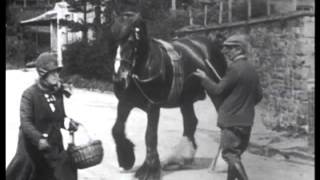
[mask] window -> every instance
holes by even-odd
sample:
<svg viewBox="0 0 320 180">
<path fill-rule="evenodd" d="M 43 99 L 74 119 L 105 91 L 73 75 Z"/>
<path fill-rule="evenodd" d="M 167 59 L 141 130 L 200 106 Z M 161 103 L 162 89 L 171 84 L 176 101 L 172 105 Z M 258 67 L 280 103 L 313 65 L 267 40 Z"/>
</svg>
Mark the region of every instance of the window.
<svg viewBox="0 0 320 180">
<path fill-rule="evenodd" d="M 296 8 L 297 11 L 312 11 L 313 9 L 314 8 L 310 5 L 298 5 Z"/>
</svg>

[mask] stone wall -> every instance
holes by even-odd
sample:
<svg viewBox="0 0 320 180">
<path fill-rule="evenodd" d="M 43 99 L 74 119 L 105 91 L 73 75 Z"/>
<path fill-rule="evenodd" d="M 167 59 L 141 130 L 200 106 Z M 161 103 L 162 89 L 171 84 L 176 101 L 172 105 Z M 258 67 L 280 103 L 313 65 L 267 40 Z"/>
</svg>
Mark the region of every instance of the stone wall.
<svg viewBox="0 0 320 180">
<path fill-rule="evenodd" d="M 232 26 L 228 25 L 224 28 L 223 26 L 202 31 L 184 33 L 188 36 L 204 33 L 214 38 L 217 33 L 222 33 L 227 37 L 236 33 L 244 33 L 248 35 L 250 40 L 251 46 L 249 49 L 250 59 L 257 69 L 260 75 L 264 98 L 259 106 L 262 111 L 261 118 L 266 126 L 276 130 L 288 130 L 292 132 L 308 132 L 312 134 L 314 118 L 313 111 L 310 107 L 314 104 L 313 98 L 314 90 L 309 87 L 314 85 L 314 64 L 315 60 L 314 53 L 314 38 L 315 34 L 314 29 L 314 15 L 303 15 L 291 17 L 281 18 L 274 20 L 269 20 L 258 22 Z"/>
</svg>

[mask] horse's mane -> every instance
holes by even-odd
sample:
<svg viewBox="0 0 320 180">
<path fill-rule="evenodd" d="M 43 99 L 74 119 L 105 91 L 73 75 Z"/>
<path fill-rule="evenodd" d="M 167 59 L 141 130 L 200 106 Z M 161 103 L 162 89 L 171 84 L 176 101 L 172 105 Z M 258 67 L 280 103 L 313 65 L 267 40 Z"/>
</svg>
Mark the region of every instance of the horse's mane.
<svg viewBox="0 0 320 180">
<path fill-rule="evenodd" d="M 138 27 L 140 30 L 139 35 L 140 33 L 141 40 L 143 40 L 147 39 L 148 35 L 146 23 L 139 13 L 132 12 L 130 11 L 126 11 L 128 12 L 123 12 L 120 16 L 116 17 L 116 18 L 112 26 L 111 27 L 111 31 L 113 35 L 113 38 L 117 41 L 121 41 L 127 39 L 133 31 L 135 27 Z"/>
</svg>

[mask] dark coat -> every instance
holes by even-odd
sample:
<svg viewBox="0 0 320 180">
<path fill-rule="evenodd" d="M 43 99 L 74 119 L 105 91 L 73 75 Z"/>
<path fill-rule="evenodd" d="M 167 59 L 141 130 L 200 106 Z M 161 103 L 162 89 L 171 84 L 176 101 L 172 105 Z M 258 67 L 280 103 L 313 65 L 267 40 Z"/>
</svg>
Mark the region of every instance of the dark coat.
<svg viewBox="0 0 320 180">
<path fill-rule="evenodd" d="M 216 94 L 227 93 L 227 96 L 218 110 L 218 127 L 245 126 L 252 126 L 254 118 L 255 110 L 255 105 L 261 101 L 262 97 L 262 90 L 260 85 L 259 78 L 258 74 L 254 67 L 244 58 L 240 58 L 230 65 L 225 75 L 219 83 L 215 83 L 215 82 L 208 78 L 203 79 L 202 83 L 209 93 Z"/>
<path fill-rule="evenodd" d="M 69 158 L 68 153 L 64 150 L 61 132 L 60 133 L 60 128 L 64 128 L 64 124 L 65 112 L 63 102 L 63 95 L 62 90 L 50 91 L 47 89 L 42 89 L 38 82 L 24 91 L 21 99 L 20 108 L 20 119 L 21 121 L 17 151 L 13 159 L 10 163 L 6 171 L 6 180 L 65 180 L 63 179 L 73 180 L 77 180 L 77 173 L 76 168 L 74 168 Z M 51 146 L 49 150 L 43 151 L 38 151 L 38 143 L 43 133 L 48 134 L 48 141 Z M 54 100 L 52 103 L 54 107 L 54 111 L 50 108 L 48 100 L 45 96 L 50 97 L 54 96 Z"/>
</svg>

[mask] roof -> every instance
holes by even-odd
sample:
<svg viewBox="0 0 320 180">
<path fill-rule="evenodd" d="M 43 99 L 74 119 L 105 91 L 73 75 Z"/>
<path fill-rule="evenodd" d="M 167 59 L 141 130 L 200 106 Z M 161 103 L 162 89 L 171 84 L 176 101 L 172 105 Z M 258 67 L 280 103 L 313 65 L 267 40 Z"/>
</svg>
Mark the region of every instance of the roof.
<svg viewBox="0 0 320 180">
<path fill-rule="evenodd" d="M 68 10 L 69 5 L 65 2 L 59 2 L 58 4 L 57 2 L 54 8 L 54 9 L 48 11 L 40 15 L 33 18 L 21 21 L 20 22 L 21 25 L 25 25 L 42 26 L 46 26 L 50 25 L 51 22 L 56 22 L 57 20 L 58 13 L 62 15 L 65 15 L 70 13 Z M 66 20 L 62 19 L 59 21 L 66 22 Z"/>
<path fill-rule="evenodd" d="M 33 18 L 26 20 L 20 22 L 20 24 L 25 25 L 50 25 L 50 22 L 54 20 L 56 21 L 57 19 L 57 13 L 55 11 L 51 10 L 52 11 L 45 12 L 45 13 Z"/>
</svg>

